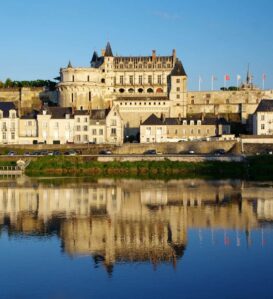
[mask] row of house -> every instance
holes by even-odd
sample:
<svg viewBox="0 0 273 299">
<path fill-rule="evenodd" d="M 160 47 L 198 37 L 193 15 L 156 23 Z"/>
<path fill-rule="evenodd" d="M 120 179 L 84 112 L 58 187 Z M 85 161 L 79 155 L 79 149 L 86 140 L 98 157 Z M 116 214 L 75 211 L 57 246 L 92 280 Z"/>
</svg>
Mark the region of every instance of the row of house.
<svg viewBox="0 0 273 299">
<path fill-rule="evenodd" d="M 34 111 L 28 114 L 19 117 L 18 112 L 13 102 L 0 102 L 0 126 L 1 130 L 0 139 L 0 144 L 34 144 L 38 143 L 55 144 L 78 143 L 118 144 L 122 144 L 124 135 L 123 130 L 124 126 L 117 107 L 111 109 L 83 110 L 74 110 L 69 107 L 45 107 L 38 111 Z"/>
<path fill-rule="evenodd" d="M 13 102 L 0 102 L 0 126 L 1 130 L 0 139 L 0 144 L 33 144 L 37 143 L 56 144 L 64 144 L 68 143 L 83 144 L 87 143 L 102 144 L 122 144 L 125 138 L 124 133 L 124 123 L 119 110 L 119 106 L 114 106 L 110 109 L 76 110 L 70 107 L 44 107 L 39 111 L 34 111 L 30 113 L 19 117 L 18 112 Z M 209 117 L 202 115 L 189 118 L 156 116 L 155 114 L 151 114 L 145 121 L 140 123 L 139 127 L 140 135 L 140 143 L 177 142 L 191 140 L 207 140 L 213 137 L 220 137 L 227 140 L 231 133 L 230 124 L 224 118 L 214 117 Z M 273 135 L 273 100 L 262 100 L 258 106 L 253 116 L 253 134 L 258 135 Z"/>
</svg>

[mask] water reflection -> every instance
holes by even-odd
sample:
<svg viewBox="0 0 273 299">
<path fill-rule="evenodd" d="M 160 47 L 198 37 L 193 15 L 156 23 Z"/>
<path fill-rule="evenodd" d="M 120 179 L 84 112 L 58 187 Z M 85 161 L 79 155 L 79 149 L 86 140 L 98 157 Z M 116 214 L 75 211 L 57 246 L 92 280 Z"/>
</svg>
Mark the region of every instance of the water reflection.
<svg viewBox="0 0 273 299">
<path fill-rule="evenodd" d="M 96 264 L 102 264 L 110 274 L 115 263 L 122 262 L 137 262 L 148 261 L 154 265 L 161 263 L 169 263 L 175 266 L 178 259 L 182 258 L 187 246 L 187 233 L 189 229 L 197 229 L 200 243 L 202 243 L 202 229 L 211 229 L 211 242 L 214 243 L 214 230 L 221 231 L 223 244 L 227 246 L 232 242 L 227 230 L 234 230 L 236 246 L 240 246 L 242 234 L 250 247 L 251 243 L 251 231 L 270 224 L 273 219 L 273 183 L 261 184 L 247 183 L 239 181 L 216 181 L 188 180 L 165 182 L 161 181 L 113 180 L 103 179 L 96 182 L 81 182 L 70 180 L 57 186 L 46 180 L 32 180 L 25 178 L 14 181 L 0 181 L 0 222 L 1 230 L 6 229 L 10 236 L 46 236 L 55 234 L 59 237 L 63 251 L 70 256 L 87 255 L 92 256 Z M 263 243 L 263 230 L 260 231 Z"/>
</svg>

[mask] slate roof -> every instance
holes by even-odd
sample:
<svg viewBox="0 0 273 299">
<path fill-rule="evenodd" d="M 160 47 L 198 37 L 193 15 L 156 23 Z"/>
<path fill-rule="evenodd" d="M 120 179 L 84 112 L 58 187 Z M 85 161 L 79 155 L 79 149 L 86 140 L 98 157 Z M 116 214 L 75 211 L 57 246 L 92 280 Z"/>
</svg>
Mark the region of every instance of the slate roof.
<svg viewBox="0 0 273 299">
<path fill-rule="evenodd" d="M 267 99 L 263 99 L 259 104 L 255 112 L 255 113 L 260 112 L 273 112 L 273 100 Z"/>
<path fill-rule="evenodd" d="M 9 117 L 9 111 L 12 110 L 16 110 L 15 104 L 12 102 L 0 102 L 0 110 L 3 111 L 3 117 L 5 118 Z"/>
<path fill-rule="evenodd" d="M 110 43 L 108 41 L 106 47 L 105 51 L 105 55 L 103 56 L 108 57 L 113 57 L 113 55 Z"/>
<path fill-rule="evenodd" d="M 152 114 L 141 124 L 144 125 L 162 125 L 164 124 L 163 121 L 154 114 Z"/>
<path fill-rule="evenodd" d="M 91 119 L 97 120 L 101 120 L 106 118 L 110 111 L 110 109 L 93 109 L 95 110 L 91 110 Z"/>
<path fill-rule="evenodd" d="M 77 115 L 89 115 L 90 113 L 90 111 L 88 110 L 76 110 L 74 114 Z"/>
<path fill-rule="evenodd" d="M 36 119 L 39 112 L 35 110 L 34 110 L 31 112 L 21 116 L 20 118 L 23 119 Z"/>
<path fill-rule="evenodd" d="M 215 118 L 210 117 L 206 117 L 202 120 L 201 118 L 191 117 L 193 118 L 163 118 L 165 119 L 158 118 L 155 114 L 151 114 L 142 124 L 143 125 L 166 125 L 170 126 L 175 125 L 183 125 L 183 121 L 187 121 L 187 124 L 190 124 L 190 121 L 193 121 L 194 125 L 197 125 L 197 122 L 200 121 L 202 125 L 215 125 L 219 124 L 224 125 L 228 125 L 229 123 L 223 118 L 219 118 L 213 117 Z"/>
<path fill-rule="evenodd" d="M 46 110 L 48 115 L 49 113 L 52 117 L 52 119 L 65 119 L 67 114 L 71 115 L 72 117 L 72 108 L 70 107 L 48 107 L 43 110 Z M 43 112 L 39 113 L 42 114 L 42 113 Z"/>
<path fill-rule="evenodd" d="M 182 63 L 178 58 L 175 63 L 175 65 L 170 75 L 173 76 L 187 76 Z"/>
</svg>

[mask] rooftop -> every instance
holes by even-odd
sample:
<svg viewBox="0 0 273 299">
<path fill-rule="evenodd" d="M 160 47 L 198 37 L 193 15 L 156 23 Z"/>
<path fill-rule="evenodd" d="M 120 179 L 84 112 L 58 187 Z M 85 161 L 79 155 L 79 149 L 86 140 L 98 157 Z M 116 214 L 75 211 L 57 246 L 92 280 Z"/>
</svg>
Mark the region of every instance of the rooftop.
<svg viewBox="0 0 273 299">
<path fill-rule="evenodd" d="M 0 110 L 3 111 L 3 117 L 9 117 L 9 111 L 12 110 L 16 110 L 15 104 L 12 102 L 0 102 Z"/>
<path fill-rule="evenodd" d="M 260 112 L 273 112 L 273 99 L 262 99 L 257 108 L 255 113 Z"/>
</svg>

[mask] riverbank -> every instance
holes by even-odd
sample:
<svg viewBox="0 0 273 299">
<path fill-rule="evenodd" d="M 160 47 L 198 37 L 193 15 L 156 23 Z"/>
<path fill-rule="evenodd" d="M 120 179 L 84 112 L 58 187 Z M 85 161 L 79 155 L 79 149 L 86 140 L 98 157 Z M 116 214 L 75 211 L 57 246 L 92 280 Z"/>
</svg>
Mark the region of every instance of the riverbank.
<svg viewBox="0 0 273 299">
<path fill-rule="evenodd" d="M 184 162 L 170 161 L 166 159 L 163 161 L 147 161 L 125 162 L 116 161 L 108 162 L 98 162 L 95 158 L 79 156 L 71 157 L 61 156 L 55 157 L 53 156 L 39 157 L 31 161 L 30 165 L 26 168 L 26 174 L 30 176 L 48 175 L 81 176 L 101 176 L 134 177 L 165 178 L 172 177 L 197 177 L 220 178 L 265 179 L 273 179 L 273 156 L 255 156 L 246 158 L 244 162 L 230 162 L 210 161 L 191 163 L 193 162 Z"/>
</svg>

